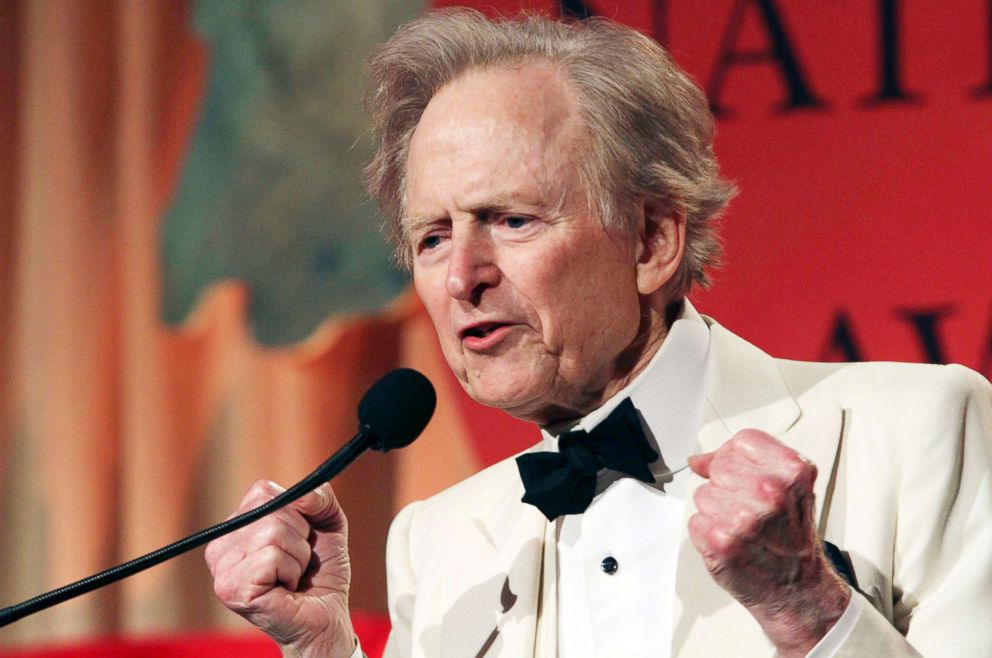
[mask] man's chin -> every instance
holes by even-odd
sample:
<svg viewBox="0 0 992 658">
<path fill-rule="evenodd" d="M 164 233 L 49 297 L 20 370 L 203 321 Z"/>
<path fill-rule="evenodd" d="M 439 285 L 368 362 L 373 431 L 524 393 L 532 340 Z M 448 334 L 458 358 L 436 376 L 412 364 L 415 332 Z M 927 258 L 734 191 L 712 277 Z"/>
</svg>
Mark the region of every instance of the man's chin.
<svg viewBox="0 0 992 658">
<path fill-rule="evenodd" d="M 463 386 L 470 397 L 480 404 L 499 409 L 519 419 L 531 421 L 535 411 L 545 405 L 543 398 L 547 396 L 549 385 L 540 386 L 538 382 L 520 380 L 508 375 L 501 379 L 498 375 L 488 375 L 484 381 L 470 376 L 467 382 L 463 382 Z"/>
</svg>

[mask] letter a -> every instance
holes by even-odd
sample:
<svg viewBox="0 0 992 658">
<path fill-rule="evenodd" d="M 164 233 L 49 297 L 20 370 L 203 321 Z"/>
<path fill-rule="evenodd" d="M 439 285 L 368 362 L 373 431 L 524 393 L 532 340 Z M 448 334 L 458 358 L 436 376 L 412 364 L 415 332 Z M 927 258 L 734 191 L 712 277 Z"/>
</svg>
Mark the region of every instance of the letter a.
<svg viewBox="0 0 992 658">
<path fill-rule="evenodd" d="M 729 111 L 721 102 L 720 95 L 730 68 L 735 65 L 777 63 L 788 94 L 781 107 L 788 110 L 817 108 L 824 105 L 808 85 L 783 23 L 772 0 L 737 0 L 733 8 L 729 24 L 722 37 L 717 64 L 706 90 L 714 114 L 726 116 Z M 752 51 L 736 49 L 746 11 L 751 4 L 759 10 L 761 19 L 770 40 L 769 49 Z"/>
</svg>

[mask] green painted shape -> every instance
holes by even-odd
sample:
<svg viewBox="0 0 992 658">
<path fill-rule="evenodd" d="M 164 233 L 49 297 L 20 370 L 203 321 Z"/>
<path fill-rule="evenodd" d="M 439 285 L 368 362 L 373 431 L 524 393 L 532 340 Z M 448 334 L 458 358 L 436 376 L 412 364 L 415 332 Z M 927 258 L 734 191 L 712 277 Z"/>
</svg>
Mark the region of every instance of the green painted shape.
<svg viewBox="0 0 992 658">
<path fill-rule="evenodd" d="M 374 203 L 365 198 L 360 168 L 371 158 L 373 146 L 369 125 L 360 105 L 364 89 L 363 64 L 371 49 L 423 9 L 423 1 L 355 2 L 344 0 L 244 0 L 237 2 L 198 1 L 195 5 L 193 22 L 210 48 L 210 74 L 205 100 L 177 192 L 163 223 L 161 238 L 163 319 L 169 324 L 181 323 L 210 284 L 222 279 L 238 279 L 251 287 L 250 326 L 261 343 L 278 346 L 303 339 L 329 316 L 373 312 L 395 297 L 408 283 L 407 276 L 390 265 L 390 251 L 380 231 L 382 220 Z"/>
</svg>

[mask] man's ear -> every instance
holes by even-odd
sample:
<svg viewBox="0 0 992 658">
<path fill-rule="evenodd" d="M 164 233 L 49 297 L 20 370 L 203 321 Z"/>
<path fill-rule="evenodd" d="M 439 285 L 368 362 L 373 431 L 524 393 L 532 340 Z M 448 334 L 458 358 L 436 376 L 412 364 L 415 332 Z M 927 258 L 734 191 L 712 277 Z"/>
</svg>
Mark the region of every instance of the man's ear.
<svg viewBox="0 0 992 658">
<path fill-rule="evenodd" d="M 669 204 L 656 199 L 644 199 L 640 208 L 642 215 L 639 225 L 639 232 L 637 250 L 637 282 L 639 294 L 650 295 L 658 291 L 676 275 L 683 256 L 685 240 L 685 218 Z"/>
</svg>

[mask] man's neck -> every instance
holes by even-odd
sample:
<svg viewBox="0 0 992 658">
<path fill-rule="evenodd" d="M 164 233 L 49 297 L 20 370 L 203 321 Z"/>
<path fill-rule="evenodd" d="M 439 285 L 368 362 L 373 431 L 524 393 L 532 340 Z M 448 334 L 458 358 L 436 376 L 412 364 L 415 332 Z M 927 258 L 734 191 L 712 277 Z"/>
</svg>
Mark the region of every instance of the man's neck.
<svg viewBox="0 0 992 658">
<path fill-rule="evenodd" d="M 661 348 L 672 325 L 682 311 L 684 299 L 680 298 L 664 306 L 648 306 L 643 314 L 637 335 L 627 348 L 617 357 L 613 375 L 605 386 L 590 391 L 580 398 L 583 402 L 571 408 L 552 407 L 545 410 L 537 424 L 550 431 L 567 427 L 597 409 L 636 379 L 652 360 Z"/>
</svg>

